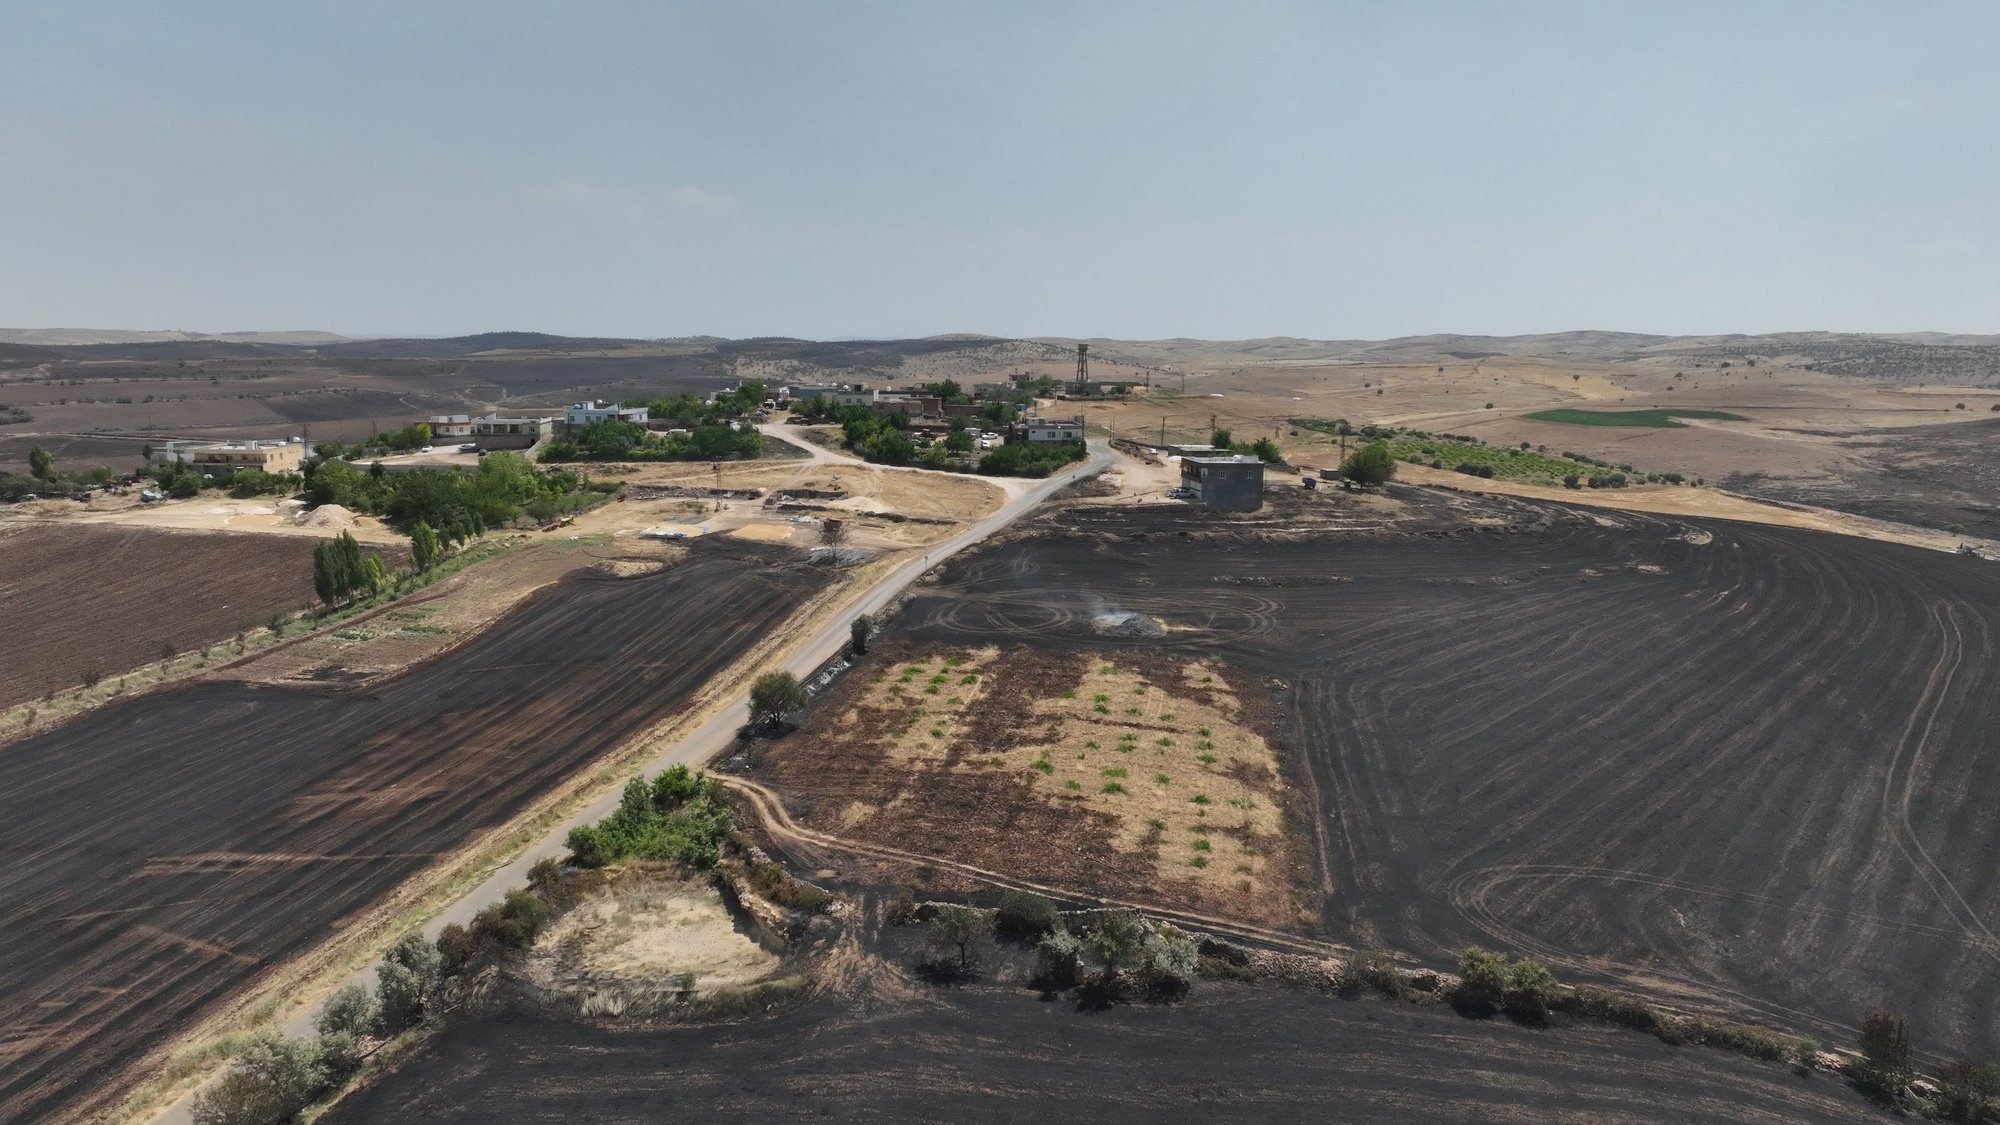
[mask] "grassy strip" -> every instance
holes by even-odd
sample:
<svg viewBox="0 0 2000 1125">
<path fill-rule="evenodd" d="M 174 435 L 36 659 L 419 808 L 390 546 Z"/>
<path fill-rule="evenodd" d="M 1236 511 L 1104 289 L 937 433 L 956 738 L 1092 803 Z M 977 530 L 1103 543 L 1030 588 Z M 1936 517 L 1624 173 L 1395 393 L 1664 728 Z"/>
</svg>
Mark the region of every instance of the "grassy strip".
<svg viewBox="0 0 2000 1125">
<path fill-rule="evenodd" d="M 1523 415 L 1525 419 L 1575 425 L 1642 428 L 1688 428 L 1677 418 L 1689 418 L 1734 421 L 1748 421 L 1742 416 L 1720 411 L 1665 408 L 1615 411 L 1595 411 L 1564 407 Z"/>
<path fill-rule="evenodd" d="M 1472 436 L 1366 425 L 1354 430 L 1343 420 L 1296 418 L 1290 420 L 1293 426 L 1330 434 L 1352 433 L 1363 441 L 1382 441 L 1396 460 L 1491 479 L 1505 479 L 1548 486 L 1587 487 L 1623 487 L 1628 484 L 1690 484 L 1681 473 L 1646 473 L 1629 464 L 1614 464 L 1569 450 L 1553 455 L 1546 446 L 1494 446 Z"/>
</svg>

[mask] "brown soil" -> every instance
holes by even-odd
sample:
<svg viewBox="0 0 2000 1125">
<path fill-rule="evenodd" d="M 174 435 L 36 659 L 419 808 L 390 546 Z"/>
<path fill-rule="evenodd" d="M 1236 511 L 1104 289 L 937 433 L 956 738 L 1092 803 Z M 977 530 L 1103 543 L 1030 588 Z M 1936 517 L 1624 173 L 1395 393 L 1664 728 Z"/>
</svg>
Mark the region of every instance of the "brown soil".
<svg viewBox="0 0 2000 1125">
<path fill-rule="evenodd" d="M 1296 863 L 1282 824 L 1296 797 L 1280 779 L 1272 749 L 1259 734 L 1258 695 L 1230 684 L 1220 668 L 1193 661 L 1155 658 L 1133 649 L 1049 657 L 1026 649 L 990 647 L 952 651 L 883 647 L 845 677 L 803 730 L 764 756 L 753 776 L 779 789 L 802 826 L 848 840 L 905 848 L 924 840 L 934 854 L 1090 895 L 1141 896 L 1170 909 L 1221 914 L 1254 925 L 1296 923 L 1301 908 L 1292 883 Z"/>
<path fill-rule="evenodd" d="M 104 681 L 161 659 L 166 648 L 178 654 L 228 640 L 240 631 L 263 629 L 273 613 L 290 613 L 312 605 L 311 540 L 240 534 L 180 532 L 69 524 L 35 523 L 0 527 L 0 632 L 7 644 L 6 676 L 0 678 L 0 709 L 79 685 L 94 671 Z"/>
</svg>

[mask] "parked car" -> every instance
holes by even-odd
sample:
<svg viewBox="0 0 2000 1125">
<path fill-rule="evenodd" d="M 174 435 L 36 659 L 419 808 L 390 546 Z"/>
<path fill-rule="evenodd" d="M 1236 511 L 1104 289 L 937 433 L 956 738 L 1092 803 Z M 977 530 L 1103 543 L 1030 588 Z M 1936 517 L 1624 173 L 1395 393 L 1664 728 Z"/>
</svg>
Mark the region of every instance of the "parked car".
<svg viewBox="0 0 2000 1125">
<path fill-rule="evenodd" d="M 425 445 L 421 447 L 420 452 L 425 454 L 432 453 L 435 448 L 431 445 Z"/>
<path fill-rule="evenodd" d="M 479 449 L 477 442 L 462 443 L 458 447 L 458 452 L 463 453 L 476 453 Z"/>
</svg>

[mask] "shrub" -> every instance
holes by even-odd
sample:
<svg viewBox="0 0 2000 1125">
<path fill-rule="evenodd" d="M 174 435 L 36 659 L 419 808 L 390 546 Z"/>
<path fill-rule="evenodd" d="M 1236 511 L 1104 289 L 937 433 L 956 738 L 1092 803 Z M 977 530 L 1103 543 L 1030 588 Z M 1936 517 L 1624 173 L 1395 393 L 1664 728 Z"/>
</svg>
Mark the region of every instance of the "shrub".
<svg viewBox="0 0 2000 1125">
<path fill-rule="evenodd" d="M 1662 1030 L 1665 1020 L 1651 1005 L 1641 998 L 1599 987 L 1585 986 L 1558 1000 L 1552 1007 L 1566 1013 L 1605 1021 L 1636 1030 L 1657 1034 Z"/>
<path fill-rule="evenodd" d="M 1341 471 L 1344 478 L 1362 485 L 1383 484 L 1394 476 L 1396 462 L 1386 442 L 1375 441 L 1354 451 L 1342 462 Z"/>
<path fill-rule="evenodd" d="M 1037 946 L 1038 973 L 1048 984 L 1061 988 L 1073 987 L 1079 980 L 1083 945 L 1081 941 L 1061 928 L 1057 928 L 1041 939 Z"/>
<path fill-rule="evenodd" d="M 1407 984 L 1389 956 L 1381 951 L 1356 951 L 1348 956 L 1343 963 L 1339 980 L 1339 993 L 1349 998 L 1357 998 L 1367 988 L 1394 999 L 1405 999 L 1408 990 Z"/>
<path fill-rule="evenodd" d="M 1855 1080 L 1871 1092 L 1893 1099 L 1901 1098 L 1915 1078 L 1914 1054 L 1906 1022 L 1900 1015 L 1884 1010 L 1870 1010 L 1865 1016 L 1859 1039 L 1862 1057 L 1848 1065 Z"/>
<path fill-rule="evenodd" d="M 628 781 L 618 809 L 597 824 L 576 826 L 566 839 L 575 863 L 583 867 L 596 867 L 630 858 L 669 860 L 702 870 L 712 868 L 718 859 L 720 842 L 732 826 L 732 816 L 724 801 L 721 785 L 711 777 L 678 766 L 662 773 L 650 786 L 641 777 Z"/>
<path fill-rule="evenodd" d="M 197 1094 L 190 1113 L 196 1125 L 269 1125 L 289 1121 L 331 1085 L 332 1078 L 319 1049 L 318 1041 L 267 1034 L 257 1037 L 240 1053 L 224 1077 L 214 1086 Z"/>
<path fill-rule="evenodd" d="M 1505 1001 L 1508 1012 L 1517 1018 L 1538 1023 L 1546 1020 L 1550 1004 L 1557 992 L 1557 984 L 1554 976 L 1546 967 L 1532 960 L 1522 959 L 1509 967 Z"/>
<path fill-rule="evenodd" d="M 1059 917 L 1054 903 L 1046 897 L 1026 891 L 1012 890 L 1002 895 L 995 916 L 995 929 L 1002 936 L 1018 940 L 1036 940 L 1054 931 L 1059 924 Z"/>
<path fill-rule="evenodd" d="M 1088 942 L 1091 953 L 1102 966 L 1103 978 L 1106 982 L 1114 981 L 1120 968 L 1130 963 L 1140 954 L 1144 931 L 1143 922 L 1137 914 L 1129 910 L 1120 910 L 1101 915 L 1090 929 Z"/>
<path fill-rule="evenodd" d="M 1939 1064 L 1935 1073 L 1937 1088 L 1936 1104 L 1939 1115 L 1953 1121 L 1976 1122 L 1989 1119 L 1995 1111 L 1994 1096 L 2000 1093 L 2000 1066 L 1989 1065 L 1981 1066 L 1968 1060 L 1958 1059 Z"/>
<path fill-rule="evenodd" d="M 511 892 L 500 902 L 489 905 L 476 914 L 469 929 L 474 940 L 500 951 L 522 949 L 532 944 L 551 917 L 551 909 L 536 895 L 524 889 Z"/>
<path fill-rule="evenodd" d="M 821 888 L 793 878 L 779 863 L 765 861 L 754 864 L 748 869 L 751 883 L 763 897 L 786 907 L 811 913 L 818 913 L 834 900 L 834 896 Z"/>
<path fill-rule="evenodd" d="M 976 948 L 993 933 L 994 920 L 984 912 L 968 906 L 948 904 L 938 908 L 926 929 L 926 942 L 935 952 L 955 951 L 957 955 L 956 967 L 961 972 L 970 971 Z"/>
<path fill-rule="evenodd" d="M 429 1014 L 442 976 L 443 960 L 441 952 L 415 932 L 407 934 L 388 950 L 379 971 L 377 990 L 378 1034 L 386 1037 L 416 1025 Z"/>
<path fill-rule="evenodd" d="M 1196 943 L 1176 930 L 1163 926 L 1155 929 L 1144 941 L 1141 956 L 1143 972 L 1150 987 L 1158 991 L 1177 994 L 1185 992 L 1193 982 L 1199 959 Z"/>
<path fill-rule="evenodd" d="M 1503 1001 L 1510 979 L 1507 958 L 1503 955 L 1476 947 L 1468 949 L 1461 957 L 1459 967 L 1462 980 L 1456 997 L 1462 1006 L 1483 1009 L 1496 1008 Z"/>
<path fill-rule="evenodd" d="M 350 984 L 337 991 L 324 1004 L 316 1022 L 317 1040 L 320 1060 L 330 1079 L 344 1078 L 359 1068 L 362 1060 L 361 1041 L 372 1033 L 376 1018 L 376 1005 L 365 989 L 357 984 Z"/>
</svg>

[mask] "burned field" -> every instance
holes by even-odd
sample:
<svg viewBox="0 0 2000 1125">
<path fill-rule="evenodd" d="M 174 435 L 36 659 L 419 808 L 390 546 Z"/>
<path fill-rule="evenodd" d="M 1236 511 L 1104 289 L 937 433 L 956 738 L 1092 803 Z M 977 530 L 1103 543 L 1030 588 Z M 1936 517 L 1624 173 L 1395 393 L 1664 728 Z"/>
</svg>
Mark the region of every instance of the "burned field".
<svg viewBox="0 0 2000 1125">
<path fill-rule="evenodd" d="M 1181 1006 L 1125 1006 L 1086 1016 L 1013 985 L 980 985 L 856 1007 L 832 997 L 722 1027 L 600 1023 L 519 1014 L 451 1026 L 394 1072 L 340 1102 L 324 1122 L 430 1121 L 888 1120 L 1019 1121 L 1039 1118 L 1124 1122 L 1195 1119 L 1223 1121 L 1760 1122 L 1861 1122 L 1883 1116 L 1831 1076 L 1801 1077 L 1767 1064 L 1698 1049 L 1676 1049 L 1636 1033 L 1598 1029 L 1539 1030 L 1307 993 L 1240 985 L 1204 984 Z"/>
<path fill-rule="evenodd" d="M 315 540 L 299 537 L 145 530 L 125 527 L 45 524 L 0 526 L 0 635 L 7 638 L 8 654 L 0 681 L 0 709 L 79 685 L 94 675 L 111 676 L 162 658 L 164 651 L 183 652 L 228 640 L 239 631 L 262 627 L 274 613 L 289 613 L 312 604 L 311 558 Z"/>
<path fill-rule="evenodd" d="M 388 681 L 343 693 L 210 682 L 112 704 L 48 734 L 0 747 L 0 835 L 11 859 L 0 877 L 0 1119 L 82 1117 L 116 1099 L 136 1062 L 275 966 L 325 940 L 422 869 L 461 849 L 642 729 L 669 718 L 824 582 L 750 546 L 701 543 L 687 562 L 654 575 L 622 580 L 590 572 L 565 579 L 475 641 Z"/>
<path fill-rule="evenodd" d="M 2000 1025 L 1986 1000 L 2000 982 L 2000 942 L 1989 927 L 2000 910 L 2000 831 L 1983 798 L 2000 706 L 1993 661 L 2000 628 L 2000 571 L 1977 560 L 1862 540 L 1737 523 L 1685 521 L 1493 501 L 1484 515 L 1413 519 L 1403 530 L 1252 538 L 1180 510 L 1071 509 L 1044 520 L 1041 530 L 957 562 L 889 622 L 882 641 L 900 652 L 1029 651 L 1047 659 L 1124 650 L 1151 660 L 1201 660 L 1272 694 L 1265 733 L 1307 812 L 1296 824 L 1316 920 L 1299 931 L 1445 964 L 1475 943 L 1539 957 L 1568 979 L 1622 984 L 1834 1042 L 1849 1042 L 1865 1006 L 1905 1010 L 1922 1051 L 1990 1057 L 2000 1052 Z M 1019 821 L 1018 847 L 1031 850 L 1050 803 L 1025 796 L 1003 811 L 909 807 L 904 845 L 954 859 L 952 826 L 968 815 Z M 785 754 L 808 816 L 828 800 L 916 803 L 921 785 L 830 794 L 806 781 L 817 765 L 844 777 L 849 761 L 813 750 L 834 715 L 818 711 Z M 1125 854 L 1109 850 L 1065 862 L 1083 891 L 1113 886 Z M 1163 623 L 1160 635 L 1116 637 L 1093 627 L 1107 613 L 1135 612 Z M 1012 764 L 1005 780 L 1022 792 L 1035 783 Z"/>
<path fill-rule="evenodd" d="M 1283 781 L 1271 745 L 1249 728 L 1271 703 L 1258 684 L 1237 684 L 1220 666 L 1116 645 L 1061 654 L 994 645 L 968 648 L 890 642 L 818 704 L 812 725 L 761 756 L 753 773 L 783 796 L 791 815 L 810 829 L 896 848 L 915 840 L 947 841 L 951 857 L 1031 882 L 1147 901 L 1198 915 L 1280 927 L 1310 919 L 1297 877 L 1304 857 L 1288 840 L 1285 821 L 1304 815 L 1297 793 Z M 1124 637 L 1143 627 L 1128 615 L 1109 627 Z"/>
</svg>

